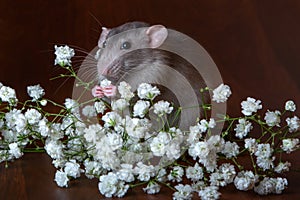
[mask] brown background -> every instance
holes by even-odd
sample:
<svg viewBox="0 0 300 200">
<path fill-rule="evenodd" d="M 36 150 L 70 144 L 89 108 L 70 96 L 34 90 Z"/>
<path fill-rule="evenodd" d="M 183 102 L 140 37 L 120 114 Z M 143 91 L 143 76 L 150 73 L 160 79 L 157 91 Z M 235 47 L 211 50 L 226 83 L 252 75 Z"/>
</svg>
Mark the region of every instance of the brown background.
<svg viewBox="0 0 300 200">
<path fill-rule="evenodd" d="M 96 46 L 100 31 L 98 20 L 105 26 L 113 27 L 128 21 L 139 20 L 155 24 L 159 23 L 188 35 L 198 41 L 209 53 L 219 68 L 225 82 L 231 86 L 233 93 L 228 108 L 230 113 L 237 115 L 240 111 L 240 101 L 250 95 L 263 101 L 264 108 L 281 109 L 287 99 L 294 99 L 300 106 L 300 55 L 300 1 L 294 0 L 283 1 L 264 0 L 260 1 L 240 0 L 229 1 L 213 0 L 202 1 L 196 0 L 190 0 L 186 1 L 178 0 L 169 1 L 165 0 L 102 0 L 96 1 L 72 0 L 53 0 L 49 1 L 39 0 L 18 1 L 0 0 L 0 82 L 17 89 L 19 99 L 24 100 L 26 96 L 26 86 L 39 83 L 45 88 L 48 97 L 61 102 L 67 97 L 71 96 L 72 80 L 63 84 L 63 80 L 55 81 L 48 80 L 59 73 L 59 69 L 52 66 L 54 61 L 53 48 L 54 44 L 68 44 L 84 50 L 88 52 Z M 28 165 L 24 163 L 17 165 L 21 168 Z"/>
<path fill-rule="evenodd" d="M 248 0 L 222 1 L 218 0 L 210 1 L 191 0 L 187 1 L 147 0 L 132 0 L 128 1 L 118 0 L 111 1 L 107 0 L 91 1 L 78 0 L 74 1 L 58 0 L 46 1 L 42 0 L 28 1 L 1 1 L 0 6 L 0 81 L 15 88 L 21 100 L 26 93 L 26 85 L 40 83 L 45 89 L 49 97 L 57 99 L 61 101 L 71 94 L 72 81 L 62 85 L 63 80 L 55 81 L 48 80 L 58 74 L 58 67 L 53 67 L 53 44 L 68 44 L 83 49 L 88 52 L 96 46 L 100 31 L 98 20 L 106 27 L 113 27 L 128 21 L 137 20 L 145 21 L 154 24 L 159 23 L 184 33 L 198 41 L 209 53 L 221 72 L 225 83 L 231 86 L 233 93 L 230 103 L 230 112 L 237 115 L 240 110 L 239 102 L 248 96 L 252 96 L 260 99 L 264 102 L 264 106 L 273 109 L 282 107 L 286 99 L 292 98 L 300 104 L 300 59 L 298 55 L 300 51 L 300 1 L 252 1 Z"/>
</svg>

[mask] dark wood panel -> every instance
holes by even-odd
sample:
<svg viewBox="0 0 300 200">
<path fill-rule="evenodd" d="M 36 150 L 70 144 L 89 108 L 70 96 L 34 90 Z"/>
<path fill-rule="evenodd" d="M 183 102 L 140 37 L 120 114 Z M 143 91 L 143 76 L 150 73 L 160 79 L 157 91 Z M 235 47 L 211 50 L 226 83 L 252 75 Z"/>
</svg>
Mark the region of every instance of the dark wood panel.
<svg viewBox="0 0 300 200">
<path fill-rule="evenodd" d="M 297 1 L 188 1 L 184 4 L 180 1 L 140 1 L 136 0 L 124 1 L 41 1 L 37 0 L 28 2 L 20 1 L 1 1 L 0 34 L 0 53 L 1 69 L 0 80 L 16 88 L 20 95 L 24 97 L 26 85 L 40 82 L 46 89 L 49 96 L 57 98 L 62 101 L 66 93 L 70 95 L 72 82 L 65 84 L 57 92 L 57 88 L 63 81 L 49 81 L 57 72 L 57 68 L 53 67 L 53 45 L 64 43 L 90 51 L 96 44 L 100 30 L 97 20 L 106 26 L 112 27 L 131 20 L 143 20 L 153 24 L 160 23 L 189 35 L 198 41 L 208 51 L 220 70 L 225 82 L 231 85 L 234 93 L 232 97 L 231 110 L 233 114 L 239 112 L 239 101 L 249 95 L 265 100 L 265 105 L 274 108 L 282 104 L 288 98 L 293 98 L 299 102 L 300 96 L 298 78 L 300 73 L 299 66 L 300 61 L 298 55 L 300 43 L 298 37 L 300 30 L 298 23 L 300 18 L 299 13 L 300 5 Z"/>
</svg>

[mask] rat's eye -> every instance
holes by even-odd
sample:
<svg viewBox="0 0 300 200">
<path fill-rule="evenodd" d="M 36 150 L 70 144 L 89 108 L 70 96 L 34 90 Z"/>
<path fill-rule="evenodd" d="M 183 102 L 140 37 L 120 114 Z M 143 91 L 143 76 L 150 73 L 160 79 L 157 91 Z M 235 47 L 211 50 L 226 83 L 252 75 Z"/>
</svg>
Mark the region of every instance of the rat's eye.
<svg viewBox="0 0 300 200">
<path fill-rule="evenodd" d="M 131 45 L 131 43 L 127 41 L 125 42 L 121 45 L 120 49 L 130 49 Z"/>
<path fill-rule="evenodd" d="M 102 48 L 105 48 L 107 44 L 105 40 L 102 45 Z"/>
</svg>

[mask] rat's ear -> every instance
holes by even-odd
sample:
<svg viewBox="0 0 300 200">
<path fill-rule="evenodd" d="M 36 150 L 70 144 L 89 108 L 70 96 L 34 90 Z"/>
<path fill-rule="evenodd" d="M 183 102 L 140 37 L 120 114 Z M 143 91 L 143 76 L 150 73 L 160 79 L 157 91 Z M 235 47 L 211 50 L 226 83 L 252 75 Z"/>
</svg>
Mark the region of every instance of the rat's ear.
<svg viewBox="0 0 300 200">
<path fill-rule="evenodd" d="M 102 32 L 98 41 L 98 47 L 101 48 L 102 48 L 102 45 L 104 41 L 105 41 L 107 36 L 109 33 L 110 29 L 106 28 L 107 27 L 102 27 Z"/>
<path fill-rule="evenodd" d="M 149 44 L 151 48 L 156 48 L 158 47 L 164 42 L 168 35 L 168 32 L 166 28 L 162 25 L 153 25 L 147 29 L 146 33 L 149 38 Z"/>
</svg>

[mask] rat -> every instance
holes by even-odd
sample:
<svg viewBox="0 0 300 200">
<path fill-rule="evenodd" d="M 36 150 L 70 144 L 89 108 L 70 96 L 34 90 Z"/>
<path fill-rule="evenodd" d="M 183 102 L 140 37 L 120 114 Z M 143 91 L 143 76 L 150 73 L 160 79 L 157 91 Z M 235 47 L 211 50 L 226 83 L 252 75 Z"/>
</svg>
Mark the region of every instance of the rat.
<svg viewBox="0 0 300 200">
<path fill-rule="evenodd" d="M 97 69 L 99 81 L 107 79 L 113 83 L 104 87 L 97 85 L 92 89 L 92 96 L 100 98 L 107 97 L 114 98 L 117 94 L 116 84 L 122 80 L 135 80 L 135 82 L 157 83 L 161 93 L 158 100 L 160 99 L 173 102 L 175 106 L 181 105 L 177 98 L 178 94 L 187 97 L 191 93 L 186 93 L 185 88 L 181 88 L 183 80 L 188 80 L 197 97 L 199 106 L 208 102 L 208 94 L 200 94 L 200 89 L 206 87 L 204 80 L 197 70 L 186 60 L 178 55 L 160 48 L 168 38 L 168 29 L 162 25 L 150 25 L 144 22 L 129 22 L 114 28 L 110 29 L 103 27 L 98 43 L 99 49 L 96 56 L 97 62 Z M 184 78 L 176 80 L 170 74 L 174 71 L 179 72 Z M 174 91 L 169 90 L 165 85 L 172 85 L 180 93 L 174 94 Z M 200 107 L 200 112 L 203 111 Z"/>
</svg>

